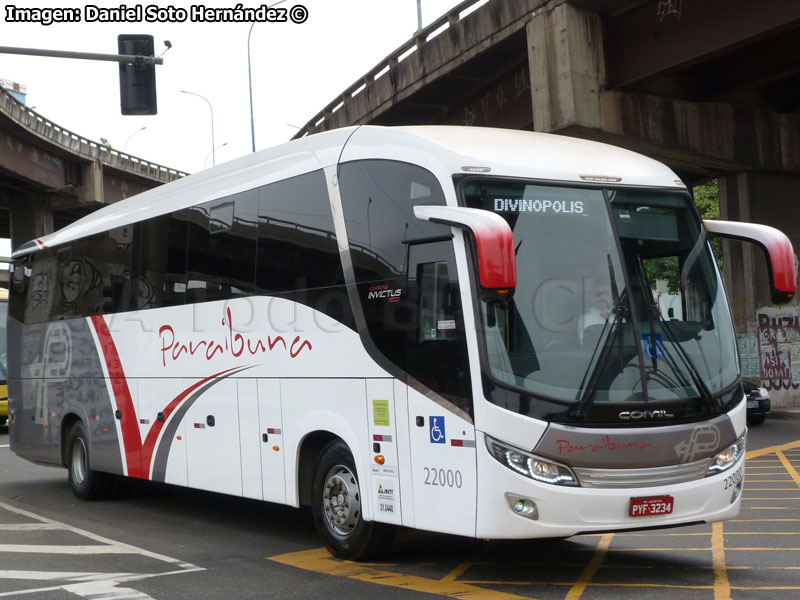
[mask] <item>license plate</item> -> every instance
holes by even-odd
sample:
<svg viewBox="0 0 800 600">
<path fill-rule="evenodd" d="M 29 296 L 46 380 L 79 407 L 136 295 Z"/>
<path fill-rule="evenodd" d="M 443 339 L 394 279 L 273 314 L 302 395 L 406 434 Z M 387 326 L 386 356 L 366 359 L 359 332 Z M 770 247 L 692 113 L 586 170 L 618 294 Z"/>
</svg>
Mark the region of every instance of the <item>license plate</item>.
<svg viewBox="0 0 800 600">
<path fill-rule="evenodd" d="M 748 399 L 746 408 L 758 408 L 759 406 L 759 402 L 756 400 L 749 400 Z"/>
<path fill-rule="evenodd" d="M 645 497 L 631 498 L 630 505 L 629 516 L 636 517 L 663 515 L 672 514 L 674 499 L 672 496 L 655 496 L 653 497 Z"/>
</svg>

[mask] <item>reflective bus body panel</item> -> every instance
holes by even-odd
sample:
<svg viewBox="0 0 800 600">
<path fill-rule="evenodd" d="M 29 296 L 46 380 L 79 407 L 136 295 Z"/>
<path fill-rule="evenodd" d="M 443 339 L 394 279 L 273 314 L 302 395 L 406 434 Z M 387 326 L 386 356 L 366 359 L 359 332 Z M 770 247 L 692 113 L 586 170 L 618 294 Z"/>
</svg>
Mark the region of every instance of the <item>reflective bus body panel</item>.
<svg viewBox="0 0 800 600">
<path fill-rule="evenodd" d="M 599 144 L 544 135 L 465 128 L 360 128 L 340 130 L 248 156 L 114 205 L 18 250 L 15 263 L 23 270 L 28 255 L 53 256 L 36 283 L 50 295 L 25 290 L 42 305 L 20 308 L 9 317 L 9 343 L 17 348 L 10 361 L 11 445 L 16 454 L 37 462 L 61 465 L 64 431 L 77 418 L 88 429 L 93 470 L 300 506 L 302 445 L 319 431 L 342 439 L 352 452 L 364 498 L 362 509 L 366 519 L 448 533 L 489 538 L 564 537 L 578 533 L 725 519 L 737 514 L 740 502 L 725 486 L 725 477 L 741 468 L 743 457 L 727 472 L 684 483 L 629 489 L 562 487 L 534 481 L 504 466 L 487 448 L 487 436 L 530 454 L 551 429 L 547 421 L 501 407 L 486 397 L 480 301 L 468 234 L 464 230 L 394 218 L 418 234 L 397 237 L 394 249 L 380 246 L 380 233 L 394 226 L 392 213 L 351 193 L 355 182 L 367 184 L 384 171 L 411 185 L 406 199 L 457 207 L 461 204 L 453 178 L 478 169 L 493 176 L 585 185 L 582 175 L 620 177 L 624 186 L 686 191 L 671 170 L 645 157 Z M 101 240 L 112 229 L 120 242 L 110 251 L 123 257 L 129 235 L 140 235 L 139 229 L 185 234 L 189 257 L 175 282 L 174 265 L 156 265 L 172 249 L 142 254 L 110 276 L 109 284 L 83 290 L 83 298 L 94 297 L 95 314 L 50 321 L 68 260 L 57 252 L 83 239 Z M 287 204 L 274 213 L 263 208 L 280 201 L 281 185 L 306 177 L 303 189 L 325 200 L 329 216 L 307 212 L 303 222 L 293 221 Z M 417 312 L 401 343 L 372 329 L 382 313 L 398 319 L 397 303 L 424 296 L 442 301 L 435 312 Z M 203 248 L 226 248 L 219 233 L 232 230 L 252 257 L 254 281 L 238 275 L 239 257 L 231 255 L 229 272 L 209 272 Z M 631 496 L 673 496 L 671 515 L 633 518 L 628 515 Z M 535 500 L 540 514 L 536 521 L 513 514 L 508 493 Z M 743 401 L 725 417 L 736 438 L 746 432 Z M 300 275 L 322 270 L 316 283 L 299 285 L 281 280 L 292 264 Z M 292 263 L 291 239 L 311 252 Z M 138 274 L 153 274 L 152 290 L 135 278 Z M 603 468 L 602 452 L 587 461 Z M 586 435 L 599 434 L 597 427 L 577 428 Z M 263 264 L 275 275 L 260 281 Z M 659 427 L 641 427 L 642 438 Z M 117 291 L 127 304 L 119 310 Z"/>
</svg>

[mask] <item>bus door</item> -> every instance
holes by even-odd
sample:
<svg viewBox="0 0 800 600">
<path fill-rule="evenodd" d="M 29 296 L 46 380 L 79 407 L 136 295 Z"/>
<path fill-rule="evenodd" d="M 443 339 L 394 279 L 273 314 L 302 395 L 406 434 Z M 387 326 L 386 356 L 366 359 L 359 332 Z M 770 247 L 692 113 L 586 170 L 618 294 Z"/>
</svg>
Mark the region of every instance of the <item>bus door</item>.
<svg viewBox="0 0 800 600">
<path fill-rule="evenodd" d="M 475 532 L 476 488 L 476 464 L 475 429 L 469 414 L 468 370 L 458 284 L 451 240 L 411 245 L 409 252 L 408 285 L 409 295 L 416 300 L 414 339 L 409 338 L 407 356 L 409 374 L 408 403 L 409 440 L 411 449 L 415 527 L 472 536 Z"/>
</svg>

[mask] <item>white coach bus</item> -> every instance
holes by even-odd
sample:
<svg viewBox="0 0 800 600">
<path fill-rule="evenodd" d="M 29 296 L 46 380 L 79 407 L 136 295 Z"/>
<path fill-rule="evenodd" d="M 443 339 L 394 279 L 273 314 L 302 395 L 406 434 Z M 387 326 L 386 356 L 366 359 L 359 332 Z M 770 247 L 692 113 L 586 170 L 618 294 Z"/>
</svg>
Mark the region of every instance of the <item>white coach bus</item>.
<svg viewBox="0 0 800 600">
<path fill-rule="evenodd" d="M 685 186 L 670 169 L 641 155 L 598 143 L 536 133 L 475 128 L 366 126 L 336 130 L 259 152 L 103 208 L 59 231 L 21 246 L 14 252 L 9 321 L 10 447 L 31 462 L 66 466 L 72 491 L 82 500 L 104 496 L 117 476 L 133 477 L 297 506 L 310 505 L 320 537 L 336 556 L 358 560 L 382 549 L 396 525 L 481 538 L 537 538 L 710 522 L 738 514 L 743 474 L 746 412 L 730 309 L 707 237 L 714 234 L 756 241 L 766 250 L 775 302 L 785 301 L 796 291 L 793 252 L 787 237 L 773 229 L 740 223 L 702 222 Z M 681 305 L 663 315 L 654 299 L 655 280 L 671 278 Z"/>
</svg>

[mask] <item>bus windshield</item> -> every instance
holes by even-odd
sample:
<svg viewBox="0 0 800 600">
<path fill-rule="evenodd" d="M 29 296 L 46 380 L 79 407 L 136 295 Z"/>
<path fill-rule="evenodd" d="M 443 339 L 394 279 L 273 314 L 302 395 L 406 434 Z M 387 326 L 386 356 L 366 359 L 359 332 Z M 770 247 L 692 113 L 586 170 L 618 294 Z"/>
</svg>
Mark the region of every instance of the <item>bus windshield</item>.
<svg viewBox="0 0 800 600">
<path fill-rule="evenodd" d="M 738 361 L 731 317 L 710 246 L 690 197 L 686 193 L 637 189 L 608 189 L 564 187 L 510 179 L 469 179 L 460 188 L 466 206 L 492 211 L 504 217 L 513 231 L 519 281 L 511 301 L 481 302 L 485 370 L 498 385 L 567 405 L 579 412 L 589 406 L 657 402 L 660 408 L 709 401 L 737 383 Z"/>
</svg>

